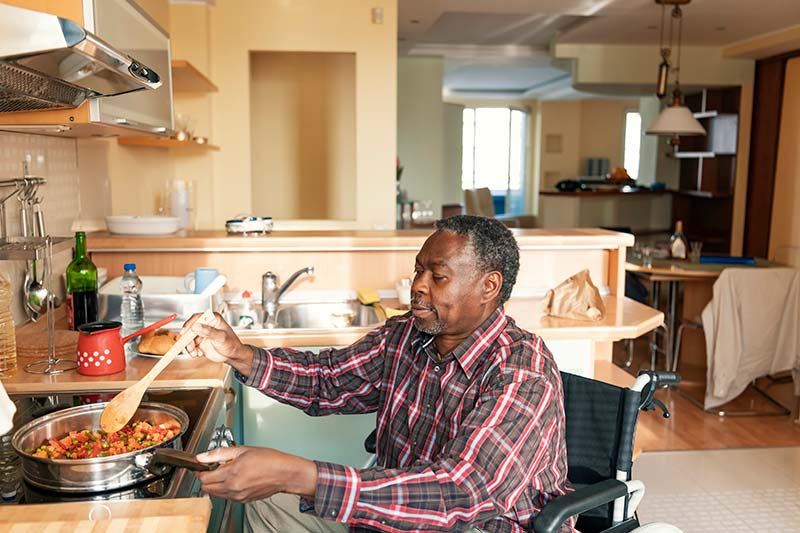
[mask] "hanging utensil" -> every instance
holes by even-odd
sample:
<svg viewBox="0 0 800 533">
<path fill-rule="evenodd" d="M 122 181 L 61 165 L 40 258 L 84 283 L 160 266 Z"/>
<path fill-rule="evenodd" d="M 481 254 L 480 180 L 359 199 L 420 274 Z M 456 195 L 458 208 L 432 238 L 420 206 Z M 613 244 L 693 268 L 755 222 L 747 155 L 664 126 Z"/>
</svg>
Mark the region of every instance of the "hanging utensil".
<svg viewBox="0 0 800 533">
<path fill-rule="evenodd" d="M 37 273 L 37 260 L 32 260 L 32 275 L 28 283 L 26 291 L 26 305 L 37 317 L 31 317 L 34 322 L 46 307 L 47 300 L 50 295 L 49 290 L 43 285 L 44 275 L 44 268 L 41 269 L 41 279 Z M 42 198 L 36 195 L 33 200 L 33 218 L 35 223 L 34 227 L 33 236 L 43 239 L 47 235 L 45 229 L 43 213 L 41 207 Z"/>
</svg>

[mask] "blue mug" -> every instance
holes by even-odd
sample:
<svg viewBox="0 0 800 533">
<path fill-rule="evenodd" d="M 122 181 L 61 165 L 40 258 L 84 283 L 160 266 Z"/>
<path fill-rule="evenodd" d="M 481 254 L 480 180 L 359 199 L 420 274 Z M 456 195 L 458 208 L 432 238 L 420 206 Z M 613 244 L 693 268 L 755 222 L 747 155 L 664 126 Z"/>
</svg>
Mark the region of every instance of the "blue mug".
<svg viewBox="0 0 800 533">
<path fill-rule="evenodd" d="M 218 275 L 217 269 L 206 267 L 197 267 L 194 272 L 191 272 L 184 277 L 184 288 L 189 292 L 196 294 L 202 293 L 205 288 L 212 282 L 215 280 Z"/>
</svg>

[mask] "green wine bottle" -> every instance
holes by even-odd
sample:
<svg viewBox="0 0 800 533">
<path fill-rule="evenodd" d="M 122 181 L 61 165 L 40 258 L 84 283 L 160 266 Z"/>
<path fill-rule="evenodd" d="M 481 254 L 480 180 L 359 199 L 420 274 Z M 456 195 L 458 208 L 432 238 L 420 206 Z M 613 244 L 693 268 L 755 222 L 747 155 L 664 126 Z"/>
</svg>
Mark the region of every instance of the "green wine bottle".
<svg viewBox="0 0 800 533">
<path fill-rule="evenodd" d="M 69 329 L 76 330 L 83 324 L 96 321 L 98 317 L 98 297 L 97 270 L 95 266 L 87 255 L 86 236 L 84 232 L 76 232 L 75 239 L 75 257 L 66 269 L 66 280 L 68 319 Z"/>
</svg>

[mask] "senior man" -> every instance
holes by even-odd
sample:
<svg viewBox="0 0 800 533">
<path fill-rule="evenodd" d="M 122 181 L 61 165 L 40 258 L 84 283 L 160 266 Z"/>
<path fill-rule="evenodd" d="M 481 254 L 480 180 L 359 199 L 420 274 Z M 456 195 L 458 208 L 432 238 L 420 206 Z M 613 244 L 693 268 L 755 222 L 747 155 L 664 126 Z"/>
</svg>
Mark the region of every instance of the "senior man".
<svg viewBox="0 0 800 533">
<path fill-rule="evenodd" d="M 231 365 L 240 381 L 313 416 L 377 412 L 377 466 L 363 469 L 302 458 L 267 448 L 239 447 L 217 449 L 197 456 L 203 462 L 224 462 L 218 469 L 198 474 L 204 493 L 245 502 L 248 527 L 254 531 L 458 531 L 519 532 L 530 529 L 532 521 L 545 503 L 572 490 L 568 484 L 562 387 L 559 372 L 541 338 L 518 327 L 501 306 L 509 297 L 519 269 L 519 250 L 512 233 L 496 219 L 458 215 L 438 222 L 416 257 L 410 313 L 393 318 L 351 346 L 314 353 L 285 349 L 263 349 L 242 344 L 220 317 L 214 325 L 186 324 L 199 334 L 189 352 Z M 572 531 L 573 522 L 563 525 L 563 531 Z"/>
</svg>

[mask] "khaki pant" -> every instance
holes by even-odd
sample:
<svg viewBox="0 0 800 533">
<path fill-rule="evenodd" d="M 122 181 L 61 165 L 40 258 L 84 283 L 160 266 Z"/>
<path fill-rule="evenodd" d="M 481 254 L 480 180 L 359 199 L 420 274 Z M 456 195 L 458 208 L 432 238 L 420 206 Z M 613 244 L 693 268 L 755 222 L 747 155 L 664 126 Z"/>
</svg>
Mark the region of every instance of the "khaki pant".
<svg viewBox="0 0 800 533">
<path fill-rule="evenodd" d="M 344 533 L 349 532 L 349 527 L 345 523 L 323 520 L 312 512 L 303 513 L 299 512 L 299 496 L 282 493 L 278 493 L 270 498 L 245 504 L 245 532 L 252 533 Z M 470 529 L 468 533 L 483 533 L 479 528 Z"/>
</svg>

